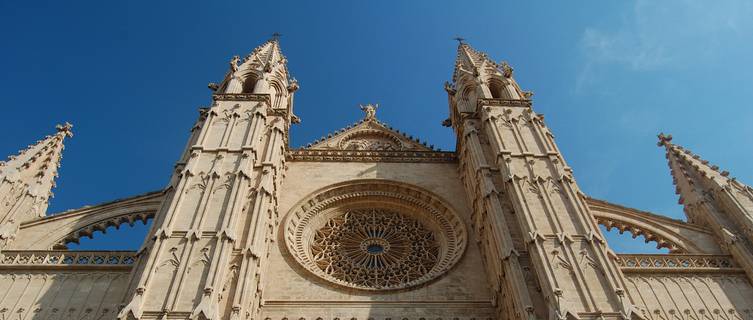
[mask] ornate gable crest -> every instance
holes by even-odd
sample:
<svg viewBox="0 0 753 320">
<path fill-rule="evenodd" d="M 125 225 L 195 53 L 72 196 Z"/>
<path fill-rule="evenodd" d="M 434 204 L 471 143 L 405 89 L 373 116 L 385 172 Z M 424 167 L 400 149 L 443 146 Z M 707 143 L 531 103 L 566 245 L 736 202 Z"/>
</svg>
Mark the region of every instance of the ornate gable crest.
<svg viewBox="0 0 753 320">
<path fill-rule="evenodd" d="M 433 147 L 427 146 L 426 143 L 398 131 L 394 130 L 389 126 L 376 118 L 376 112 L 378 105 L 366 104 L 368 105 L 360 105 L 361 110 L 364 111 L 364 118 L 352 125 L 337 131 L 320 140 L 308 145 L 305 149 L 314 150 L 342 150 L 365 151 L 434 151 Z"/>
</svg>

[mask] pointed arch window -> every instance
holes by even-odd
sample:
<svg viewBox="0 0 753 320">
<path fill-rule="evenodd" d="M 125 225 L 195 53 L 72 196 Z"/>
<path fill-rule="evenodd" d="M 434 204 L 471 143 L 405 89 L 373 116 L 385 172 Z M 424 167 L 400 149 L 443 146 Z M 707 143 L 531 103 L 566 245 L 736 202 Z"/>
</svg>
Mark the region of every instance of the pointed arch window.
<svg viewBox="0 0 753 320">
<path fill-rule="evenodd" d="M 245 78 L 243 82 L 242 91 L 242 93 L 253 93 L 257 82 L 258 82 L 258 78 L 257 74 L 249 73 Z"/>
<path fill-rule="evenodd" d="M 504 82 L 503 82 L 498 79 L 491 79 L 489 82 L 489 88 L 491 95 L 493 99 L 508 99 L 510 98 L 507 92 Z"/>
</svg>

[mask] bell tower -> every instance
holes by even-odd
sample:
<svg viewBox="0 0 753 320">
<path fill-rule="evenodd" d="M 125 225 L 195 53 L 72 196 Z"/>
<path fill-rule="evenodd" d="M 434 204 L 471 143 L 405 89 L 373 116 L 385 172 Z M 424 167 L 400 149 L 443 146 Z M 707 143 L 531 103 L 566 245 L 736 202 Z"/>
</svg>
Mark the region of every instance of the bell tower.
<svg viewBox="0 0 753 320">
<path fill-rule="evenodd" d="M 299 86 L 290 77 L 278 38 L 274 37 L 257 48 L 242 61 L 237 55 L 231 59 L 228 73 L 221 83 L 208 85 L 214 92 L 212 106 L 200 110 L 200 116 L 193 128 L 186 148 L 176 165 L 165 194 L 165 199 L 156 215 L 147 240 L 139 252 L 138 262 L 134 268 L 119 319 L 250 319 L 255 317 L 263 294 L 264 273 L 268 253 L 278 221 L 277 200 L 284 170 L 289 128 L 297 119 L 293 114 L 293 94 Z"/>
<path fill-rule="evenodd" d="M 617 256 L 609 250 L 569 166 L 565 162 L 555 143 L 553 135 L 544 123 L 543 116 L 534 112 L 530 93 L 521 90 L 513 76 L 513 69 L 505 62 L 497 63 L 460 40 L 452 82 L 445 85 L 449 98 L 450 118 L 444 122 L 455 130 L 457 137 L 457 150 L 462 178 L 474 210 L 472 221 L 484 259 L 500 319 L 625 319 L 638 317 L 625 290 L 624 278 L 616 262 Z"/>
</svg>

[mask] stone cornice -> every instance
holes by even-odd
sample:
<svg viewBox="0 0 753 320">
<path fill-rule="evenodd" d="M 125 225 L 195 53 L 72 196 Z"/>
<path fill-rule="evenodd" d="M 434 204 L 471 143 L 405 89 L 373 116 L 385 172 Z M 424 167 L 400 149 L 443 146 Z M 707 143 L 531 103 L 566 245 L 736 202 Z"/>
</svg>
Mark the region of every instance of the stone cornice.
<svg viewBox="0 0 753 320">
<path fill-rule="evenodd" d="M 453 152 L 427 151 L 393 151 L 353 150 L 317 150 L 295 149 L 289 151 L 286 156 L 287 160 L 292 161 L 323 162 L 409 162 L 432 163 L 452 163 L 457 162 L 457 155 Z"/>
<path fill-rule="evenodd" d="M 491 302 L 487 300 L 432 300 L 413 299 L 409 300 L 380 301 L 376 300 L 285 300 L 266 300 L 263 305 L 266 307 L 319 307 L 323 306 L 332 307 L 380 307 L 393 308 L 397 307 L 408 308 L 415 308 L 418 306 L 431 307 L 439 306 L 445 308 L 492 308 L 493 306 Z"/>
</svg>

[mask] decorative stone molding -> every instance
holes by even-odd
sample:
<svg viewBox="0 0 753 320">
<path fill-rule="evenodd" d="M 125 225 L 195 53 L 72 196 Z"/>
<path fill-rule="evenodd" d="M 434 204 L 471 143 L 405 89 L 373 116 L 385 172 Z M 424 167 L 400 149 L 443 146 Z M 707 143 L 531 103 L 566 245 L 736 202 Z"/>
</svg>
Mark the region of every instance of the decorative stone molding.
<svg viewBox="0 0 753 320">
<path fill-rule="evenodd" d="M 382 151 L 334 150 L 318 150 L 298 149 L 287 152 L 287 160 L 292 161 L 327 162 L 435 162 L 446 163 L 457 162 L 457 155 L 453 152 L 425 151 Z"/>
<path fill-rule="evenodd" d="M 0 253 L 0 269 L 12 267 L 19 267 L 25 270 L 37 267 L 64 267 L 69 269 L 72 267 L 125 267 L 129 268 L 135 263 L 136 257 L 136 252 L 130 251 L 27 251 L 5 250 Z"/>
<path fill-rule="evenodd" d="M 133 226 L 135 222 L 140 221 L 145 224 L 146 224 L 148 220 L 153 218 L 157 210 L 153 211 L 149 211 L 135 212 L 131 212 L 104 220 L 98 221 L 70 233 L 63 239 L 57 242 L 53 247 L 53 249 L 62 249 L 67 248 L 67 244 L 72 243 L 80 244 L 80 238 L 87 237 L 93 240 L 94 232 L 98 231 L 103 233 L 107 233 L 107 228 L 112 227 L 119 229 L 121 225 L 126 224 Z"/>
<path fill-rule="evenodd" d="M 337 285 L 354 289 L 373 291 L 405 289 L 417 286 L 437 278 L 450 269 L 460 258 L 466 247 L 467 236 L 464 224 L 448 205 L 426 190 L 400 183 L 380 180 L 360 180 L 329 187 L 313 194 L 300 201 L 286 217 L 281 234 L 290 253 L 299 264 L 309 272 Z M 330 232 L 334 228 L 347 234 L 341 235 Z M 388 254 L 382 260 L 378 259 L 380 254 Z M 401 248 L 390 248 L 390 246 L 408 246 Z"/>
<path fill-rule="evenodd" d="M 161 190 L 133 197 L 67 211 L 62 213 L 49 216 L 22 224 L 20 228 L 19 239 L 23 241 L 24 247 L 19 244 L 10 249 L 50 249 L 63 250 L 67 248 L 67 243 L 78 243 L 81 237 L 92 237 L 97 230 L 105 234 L 109 227 L 119 228 L 123 224 L 133 225 L 137 220 L 145 223 L 154 216 L 164 198 L 164 194 Z"/>
<path fill-rule="evenodd" d="M 586 201 L 598 224 L 602 225 L 609 231 L 615 228 L 621 233 L 630 232 L 634 238 L 643 236 L 646 243 L 655 241 L 657 249 L 666 248 L 672 253 L 707 254 L 714 254 L 721 253 L 709 230 L 683 221 L 672 219 L 656 214 L 618 205 L 601 200 L 587 197 Z"/>
<path fill-rule="evenodd" d="M 213 94 L 212 96 L 213 100 L 218 101 L 257 101 L 271 103 L 271 100 L 269 94 L 259 94 L 237 93 L 223 93 L 221 94 Z"/>
<path fill-rule="evenodd" d="M 343 150 L 358 150 L 381 151 L 399 151 L 404 149 L 403 144 L 399 138 L 395 136 L 379 130 L 370 130 L 361 130 L 344 135 L 339 142 L 339 148 Z"/>
<path fill-rule="evenodd" d="M 622 234 L 627 231 L 631 234 L 634 239 L 640 236 L 644 237 L 646 243 L 652 242 L 656 242 L 656 249 L 667 248 L 672 253 L 683 253 L 687 251 L 670 240 L 658 234 L 654 233 L 647 229 L 644 229 L 636 225 L 623 222 L 618 220 L 601 217 L 596 217 L 597 223 L 605 227 L 607 231 L 611 231 L 615 227 L 621 235 Z"/>
<path fill-rule="evenodd" d="M 725 273 L 744 272 L 734 261 L 732 257 L 727 255 L 713 255 L 655 254 L 619 254 L 618 264 L 625 273 L 681 272 L 704 273 L 711 272 L 723 272 Z"/>
<path fill-rule="evenodd" d="M 525 99 L 495 99 L 482 98 L 478 99 L 478 106 L 525 106 L 530 107 L 532 103 L 531 104 L 531 100 Z"/>
</svg>

